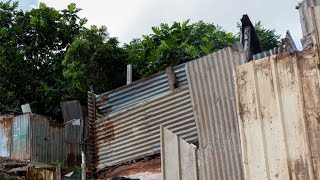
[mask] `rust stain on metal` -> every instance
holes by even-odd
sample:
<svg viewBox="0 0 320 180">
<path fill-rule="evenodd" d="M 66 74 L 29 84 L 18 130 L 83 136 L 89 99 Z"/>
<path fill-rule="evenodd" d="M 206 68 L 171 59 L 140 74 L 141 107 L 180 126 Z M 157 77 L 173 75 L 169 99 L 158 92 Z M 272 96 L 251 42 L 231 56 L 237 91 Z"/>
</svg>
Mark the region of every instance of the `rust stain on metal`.
<svg viewBox="0 0 320 180">
<path fill-rule="evenodd" d="M 294 169 L 295 177 L 297 177 L 297 179 L 303 179 L 307 180 L 310 179 L 308 171 L 308 163 L 306 162 L 301 158 L 297 160 L 294 163 Z"/>
<path fill-rule="evenodd" d="M 105 141 L 109 142 L 115 140 L 114 127 L 113 122 L 111 120 L 107 120 L 105 125 L 104 129 L 106 132 Z"/>
<path fill-rule="evenodd" d="M 316 64 L 320 60 L 317 52 L 311 49 L 306 51 L 291 55 L 285 54 L 280 54 L 274 57 L 262 59 L 254 62 L 237 67 L 235 73 L 237 98 L 241 137 L 241 144 L 243 155 L 243 162 L 246 179 L 320 179 L 320 76 L 320 72 Z M 244 77 L 243 74 L 250 74 Z M 255 101 L 251 100 L 255 97 Z"/>
</svg>

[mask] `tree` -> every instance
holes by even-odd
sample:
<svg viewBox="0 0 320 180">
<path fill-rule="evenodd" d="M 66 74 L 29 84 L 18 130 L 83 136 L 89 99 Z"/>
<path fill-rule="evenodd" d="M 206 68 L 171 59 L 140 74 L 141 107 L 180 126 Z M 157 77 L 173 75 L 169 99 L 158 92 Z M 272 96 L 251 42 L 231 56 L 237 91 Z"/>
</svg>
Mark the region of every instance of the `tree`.
<svg viewBox="0 0 320 180">
<path fill-rule="evenodd" d="M 276 34 L 276 30 L 274 29 L 268 29 L 264 27 L 263 26 L 260 20 L 259 22 L 255 23 L 254 28 L 255 26 L 255 29 L 260 41 L 261 47 L 263 51 L 267 51 L 279 45 L 281 37 L 281 36 Z"/>
<path fill-rule="evenodd" d="M 70 47 L 67 52 L 63 62 L 63 74 L 68 81 L 67 87 L 69 88 L 72 97 L 82 100 L 82 102 L 86 102 L 87 93 L 89 85 L 94 85 L 96 93 L 102 93 L 116 88 L 126 84 L 126 66 L 125 61 L 126 57 L 126 53 L 123 49 L 119 47 L 119 43 L 115 37 L 109 37 L 106 27 L 97 28 L 96 26 L 92 26 L 91 29 L 87 29 L 81 32 L 79 36 L 75 40 Z"/>
<path fill-rule="evenodd" d="M 162 24 L 158 27 L 152 27 L 153 34 L 145 35 L 140 39 L 136 39 L 132 41 L 124 46 L 128 54 L 127 63 L 131 63 L 141 76 L 147 76 L 165 69 L 168 66 L 174 66 L 203 56 L 230 45 L 237 41 L 237 38 L 231 33 L 224 30 L 220 27 L 213 24 L 200 21 L 189 25 L 189 20 L 182 23 L 174 22 L 172 26 L 166 24 Z"/>
<path fill-rule="evenodd" d="M 15 112 L 22 104 L 30 102 L 33 112 L 49 115 L 57 115 L 60 111 L 59 105 L 61 100 L 65 99 L 65 86 L 62 75 L 62 68 L 61 63 L 64 57 L 66 49 L 70 46 L 74 38 L 79 34 L 85 23 L 85 19 L 80 19 L 77 14 L 80 11 L 75 4 L 70 4 L 67 9 L 60 11 L 48 7 L 41 2 L 39 7 L 26 12 L 18 10 L 18 2 L 0 2 L 0 92 L 0 111 L 14 110 Z"/>
</svg>

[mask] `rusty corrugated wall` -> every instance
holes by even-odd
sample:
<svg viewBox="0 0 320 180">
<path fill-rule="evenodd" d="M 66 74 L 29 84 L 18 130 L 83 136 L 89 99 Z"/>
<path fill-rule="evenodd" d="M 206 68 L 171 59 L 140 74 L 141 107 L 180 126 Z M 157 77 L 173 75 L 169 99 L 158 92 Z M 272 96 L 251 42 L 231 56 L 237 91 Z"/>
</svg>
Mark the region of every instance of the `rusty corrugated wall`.
<svg viewBox="0 0 320 180">
<path fill-rule="evenodd" d="M 29 131 L 31 142 L 30 141 L 31 149 L 31 161 L 47 163 L 50 163 L 63 160 L 68 167 L 70 167 L 81 164 L 81 152 L 83 145 L 82 137 L 83 127 L 83 120 L 81 120 L 80 125 L 73 125 L 72 122 L 62 125 L 50 126 L 49 122 L 47 117 L 39 115 L 34 114 L 30 114 L 31 117 L 30 132 Z"/>
<path fill-rule="evenodd" d="M 82 119 L 80 125 L 69 123 L 61 125 L 50 126 L 48 118 L 37 114 L 28 113 L 13 117 L 11 121 L 7 120 L 5 125 L 7 134 L 10 134 L 10 128 L 12 127 L 11 131 L 12 137 L 10 136 L 7 142 L 9 141 L 7 149 L 9 149 L 11 154 L 5 157 L 21 160 L 30 160 L 35 162 L 48 163 L 52 163 L 56 161 L 64 161 L 66 166 L 70 167 L 81 164 L 81 151 L 83 148 L 83 121 Z M 0 132 L 3 125 L 2 121 L 0 119 Z"/>
<path fill-rule="evenodd" d="M 243 157 L 242 163 L 245 168 L 245 179 L 294 179 L 311 180 L 320 179 L 320 85 L 320 81 L 319 58 L 318 53 L 313 49 L 292 55 L 286 54 L 282 54 L 243 65 L 236 68 L 236 83 L 237 105 L 239 117 Z"/>
<path fill-rule="evenodd" d="M 89 129 L 91 135 L 94 134 L 94 149 L 88 145 L 89 158 L 95 165 L 98 170 L 107 167 L 131 161 L 160 153 L 160 125 L 165 124 L 170 129 L 190 142 L 197 142 L 197 133 L 192 110 L 189 90 L 187 84 L 187 80 L 185 72 L 185 64 L 172 68 L 177 82 L 177 88 L 171 92 L 167 72 L 161 72 L 154 75 L 109 92 L 98 95 L 91 96 L 93 91 L 89 92 L 88 95 L 89 125 L 93 122 L 94 126 Z"/>
<path fill-rule="evenodd" d="M 193 142 L 197 141 L 197 132 L 192 109 L 189 90 L 187 86 L 183 86 L 173 91 L 165 93 L 158 97 L 130 107 L 115 113 L 110 113 L 105 117 L 98 120 L 95 124 L 95 135 L 96 165 L 98 169 L 126 162 L 160 153 L 160 125 L 163 125 L 189 142 Z"/>
<path fill-rule="evenodd" d="M 11 152 L 12 134 L 12 126 L 13 116 L 9 116 L 11 115 L 7 116 L 0 116 L 0 157 L 10 157 Z"/>
<path fill-rule="evenodd" d="M 203 160 L 201 168 L 202 169 L 203 179 L 221 179 L 225 180 L 232 179 L 243 179 L 243 175 L 241 159 L 241 153 L 238 122 L 237 120 L 236 107 L 233 78 L 233 70 L 236 66 L 246 62 L 246 56 L 244 52 L 239 52 L 229 47 L 194 61 L 187 63 L 186 70 L 189 83 L 193 108 L 196 119 L 199 135 L 200 153 Z"/>
</svg>

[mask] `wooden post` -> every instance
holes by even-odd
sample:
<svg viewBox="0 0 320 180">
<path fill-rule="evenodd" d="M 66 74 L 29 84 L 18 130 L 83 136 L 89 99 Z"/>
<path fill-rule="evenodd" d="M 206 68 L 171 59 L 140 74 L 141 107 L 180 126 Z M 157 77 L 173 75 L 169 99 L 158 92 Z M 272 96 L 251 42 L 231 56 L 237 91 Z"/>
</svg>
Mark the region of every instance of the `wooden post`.
<svg viewBox="0 0 320 180">
<path fill-rule="evenodd" d="M 177 89 L 177 83 L 174 71 L 172 67 L 168 67 L 166 70 L 167 78 L 168 78 L 169 86 L 171 91 L 175 89 L 176 87 Z"/>
<path fill-rule="evenodd" d="M 130 64 L 128 65 L 127 66 L 127 85 L 131 83 L 132 83 L 132 65 Z"/>
<path fill-rule="evenodd" d="M 59 163 L 58 163 L 56 167 L 56 180 L 61 180 L 61 167 Z"/>
</svg>

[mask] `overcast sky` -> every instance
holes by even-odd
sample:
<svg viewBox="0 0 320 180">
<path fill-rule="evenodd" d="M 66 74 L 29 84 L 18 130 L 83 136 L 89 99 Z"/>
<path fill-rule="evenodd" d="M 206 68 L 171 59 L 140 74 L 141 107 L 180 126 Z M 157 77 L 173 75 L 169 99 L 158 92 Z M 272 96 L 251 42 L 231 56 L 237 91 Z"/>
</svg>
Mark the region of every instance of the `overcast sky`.
<svg viewBox="0 0 320 180">
<path fill-rule="evenodd" d="M 119 42 L 126 43 L 134 38 L 138 38 L 145 34 L 151 34 L 151 26 L 157 26 L 161 23 L 167 23 L 171 24 L 174 21 L 184 21 L 189 19 L 193 22 L 201 20 L 208 22 L 212 22 L 221 26 L 226 30 L 236 33 L 238 30 L 236 26 L 243 14 L 248 14 L 253 22 L 261 21 L 265 27 L 276 29 L 278 34 L 285 35 L 286 30 L 290 30 L 291 34 L 297 43 L 301 37 L 301 30 L 298 10 L 294 9 L 300 0 L 209 0 L 102 0 L 39 0 L 56 9 L 62 9 L 72 2 L 76 3 L 78 7 L 84 9 L 80 12 L 80 16 L 88 18 L 88 25 L 106 25 L 111 36 L 119 37 Z M 28 9 L 38 5 L 38 0 L 21 0 L 21 8 Z"/>
</svg>

